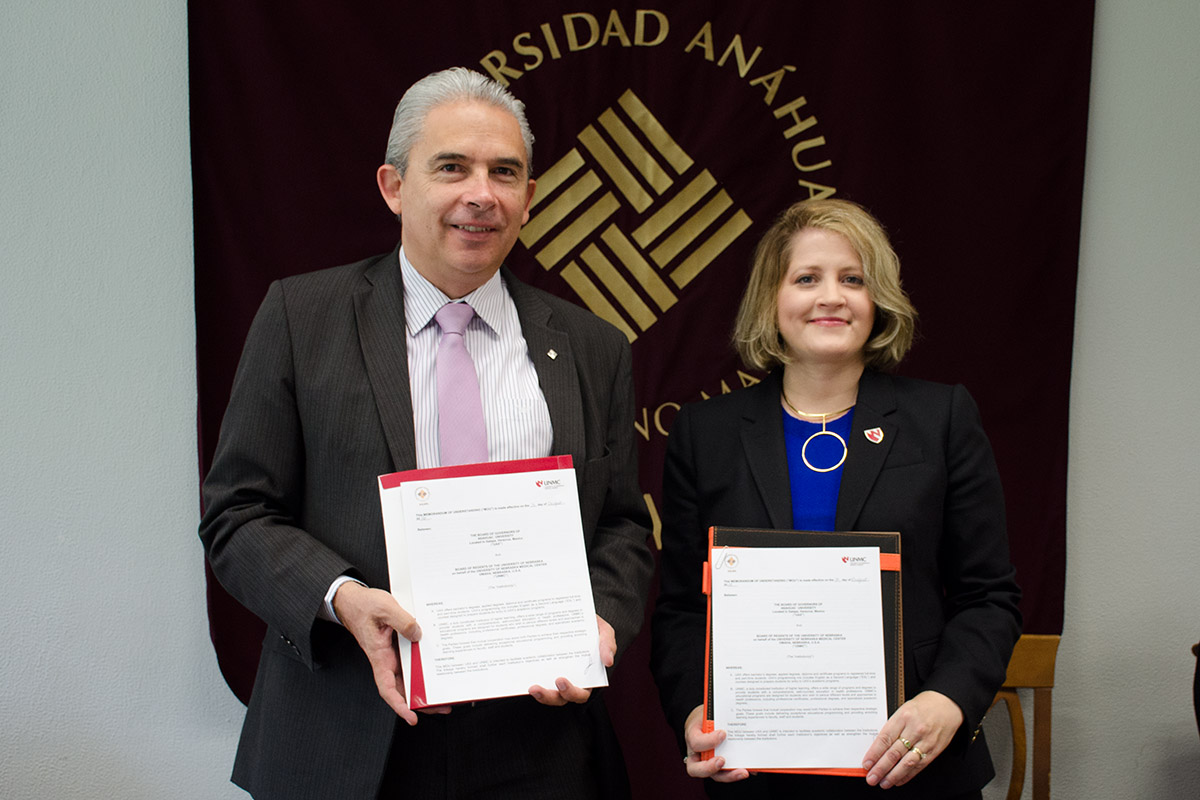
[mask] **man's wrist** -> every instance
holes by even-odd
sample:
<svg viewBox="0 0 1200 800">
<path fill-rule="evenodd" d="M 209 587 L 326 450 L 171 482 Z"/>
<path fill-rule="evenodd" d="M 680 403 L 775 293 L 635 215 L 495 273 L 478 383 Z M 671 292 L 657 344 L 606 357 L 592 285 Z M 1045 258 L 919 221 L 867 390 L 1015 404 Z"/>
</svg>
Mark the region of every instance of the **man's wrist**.
<svg viewBox="0 0 1200 800">
<path fill-rule="evenodd" d="M 356 583 L 365 587 L 367 585 L 359 580 L 348 575 L 343 574 L 335 578 L 326 594 L 318 615 L 321 618 L 338 624 L 342 624 L 336 613 L 333 602 L 336 595 L 341 586 L 349 582 Z"/>
</svg>

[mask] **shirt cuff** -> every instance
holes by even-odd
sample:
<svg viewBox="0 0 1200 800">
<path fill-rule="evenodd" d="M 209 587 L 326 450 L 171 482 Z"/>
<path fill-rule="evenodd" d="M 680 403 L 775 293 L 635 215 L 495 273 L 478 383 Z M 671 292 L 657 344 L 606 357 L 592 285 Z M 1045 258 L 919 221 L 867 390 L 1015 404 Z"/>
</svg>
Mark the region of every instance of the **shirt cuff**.
<svg viewBox="0 0 1200 800">
<path fill-rule="evenodd" d="M 365 587 L 366 584 L 348 575 L 340 575 L 332 582 L 330 587 L 324 597 L 324 601 L 318 612 L 318 617 L 324 620 L 336 623 L 340 625 L 341 623 L 334 610 L 333 601 L 335 595 L 339 588 L 344 584 L 348 582 L 354 582 Z"/>
</svg>

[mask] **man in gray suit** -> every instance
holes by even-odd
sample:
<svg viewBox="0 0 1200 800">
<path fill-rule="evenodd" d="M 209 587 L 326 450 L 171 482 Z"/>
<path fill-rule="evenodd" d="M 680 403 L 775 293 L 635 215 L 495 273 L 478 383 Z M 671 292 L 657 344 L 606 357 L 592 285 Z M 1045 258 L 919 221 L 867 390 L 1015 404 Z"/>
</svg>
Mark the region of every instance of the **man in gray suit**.
<svg viewBox="0 0 1200 800">
<path fill-rule="evenodd" d="M 574 461 L 602 654 L 609 665 L 638 632 L 653 561 L 646 545 L 647 517 L 636 479 L 630 351 L 624 335 L 579 307 L 527 286 L 501 267 L 525 221 L 535 185 L 531 177 L 532 139 L 521 103 L 499 85 L 463 68 L 432 74 L 411 87 L 397 107 L 385 163 L 376 173 L 380 193 L 402 223 L 400 246 L 386 255 L 273 283 L 250 329 L 204 493 L 206 509 L 199 531 L 214 572 L 228 591 L 267 623 L 268 629 L 232 777 L 256 798 L 497 797 L 593 797 L 621 788 L 623 773 L 601 698 L 560 678 L 553 687 L 532 687 L 529 696 L 458 706 L 450 713 L 415 715 L 404 697 L 394 634 L 417 640 L 420 624 L 389 594 L 377 475 L 440 465 L 435 360 L 441 332 L 434 314 L 449 301 L 467 301 L 475 311 L 464 336 L 478 373 L 489 461 L 570 453 Z"/>
</svg>

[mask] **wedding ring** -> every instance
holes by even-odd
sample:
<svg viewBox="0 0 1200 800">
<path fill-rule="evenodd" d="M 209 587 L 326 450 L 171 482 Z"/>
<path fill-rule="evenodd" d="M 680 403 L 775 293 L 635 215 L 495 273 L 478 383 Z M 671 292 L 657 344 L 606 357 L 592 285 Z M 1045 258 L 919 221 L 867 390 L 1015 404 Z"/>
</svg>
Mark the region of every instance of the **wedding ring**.
<svg viewBox="0 0 1200 800">
<path fill-rule="evenodd" d="M 924 759 L 925 755 L 919 748 L 914 746 L 910 748 L 912 752 L 917 754 L 920 761 Z"/>
<path fill-rule="evenodd" d="M 904 745 L 907 750 L 912 750 L 914 747 L 913 743 L 906 738 L 900 738 L 899 741 Z"/>
</svg>

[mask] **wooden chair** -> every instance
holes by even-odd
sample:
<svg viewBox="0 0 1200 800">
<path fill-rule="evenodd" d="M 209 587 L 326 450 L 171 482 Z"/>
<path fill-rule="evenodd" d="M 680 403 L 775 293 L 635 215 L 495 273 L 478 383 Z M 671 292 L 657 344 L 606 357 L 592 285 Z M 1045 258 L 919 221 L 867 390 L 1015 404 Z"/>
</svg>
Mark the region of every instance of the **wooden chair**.
<svg viewBox="0 0 1200 800">
<path fill-rule="evenodd" d="M 1191 647 L 1192 654 L 1198 659 L 1195 668 L 1195 672 L 1193 682 L 1193 703 L 1198 729 L 1200 729 L 1200 642 Z"/>
<path fill-rule="evenodd" d="M 1033 800 L 1050 800 L 1052 689 L 1054 685 L 1055 659 L 1061 636 L 1028 634 L 1021 636 L 1013 652 L 1008 668 L 1006 680 L 992 705 L 1002 701 L 1007 705 L 1012 731 L 1012 767 L 1006 800 L 1019 800 L 1023 791 L 1026 769 L 1026 730 L 1023 712 L 1017 689 L 1021 688 L 1032 689 L 1034 694 L 1033 713 Z"/>
</svg>

